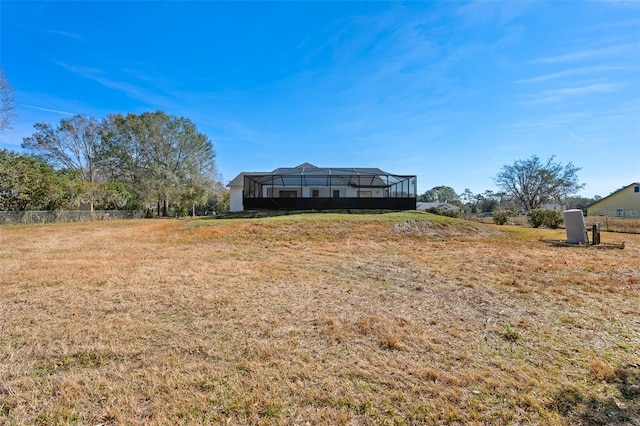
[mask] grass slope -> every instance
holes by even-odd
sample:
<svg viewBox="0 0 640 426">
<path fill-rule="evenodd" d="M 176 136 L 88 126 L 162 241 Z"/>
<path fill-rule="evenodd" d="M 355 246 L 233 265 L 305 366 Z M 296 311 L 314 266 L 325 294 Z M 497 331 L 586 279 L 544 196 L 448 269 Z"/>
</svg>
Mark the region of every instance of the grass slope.
<svg viewBox="0 0 640 426">
<path fill-rule="evenodd" d="M 563 238 L 559 231 L 498 227 L 419 213 L 394 213 L 382 215 L 303 214 L 259 219 L 209 220 L 147 220 L 0 228 L 0 423 L 13 424 L 442 424 L 640 424 L 640 235 L 628 235 L 625 251 L 548 247 L 539 238 Z M 603 241 L 616 241 L 621 235 L 603 235 Z"/>
</svg>

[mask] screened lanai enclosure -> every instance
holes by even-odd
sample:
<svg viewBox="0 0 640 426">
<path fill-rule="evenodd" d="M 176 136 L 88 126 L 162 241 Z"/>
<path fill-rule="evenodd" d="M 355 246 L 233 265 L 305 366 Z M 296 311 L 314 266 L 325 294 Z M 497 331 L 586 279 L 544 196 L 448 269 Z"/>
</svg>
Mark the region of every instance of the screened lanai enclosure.
<svg viewBox="0 0 640 426">
<path fill-rule="evenodd" d="M 317 167 L 307 163 L 293 168 L 279 168 L 271 172 L 262 172 L 242 173 L 227 185 L 231 188 L 231 211 L 270 209 L 296 210 L 303 209 L 375 209 L 408 210 L 416 208 L 416 175 L 397 175 L 388 173 L 376 168 L 331 168 Z"/>
</svg>

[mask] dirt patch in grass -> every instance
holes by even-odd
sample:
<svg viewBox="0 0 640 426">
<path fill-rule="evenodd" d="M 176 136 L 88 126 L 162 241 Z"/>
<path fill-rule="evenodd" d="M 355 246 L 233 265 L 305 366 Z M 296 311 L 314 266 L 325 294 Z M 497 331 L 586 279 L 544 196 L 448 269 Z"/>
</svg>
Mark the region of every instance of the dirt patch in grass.
<svg viewBox="0 0 640 426">
<path fill-rule="evenodd" d="M 256 219 L 210 220 L 147 220 L 0 228 L 0 417 L 8 424 L 54 424 L 58 423 L 135 424 L 224 423 L 239 424 L 474 424 L 638 424 L 640 420 L 640 235 L 603 234 L 603 241 L 627 240 L 624 251 L 550 247 L 538 240 L 552 231 L 491 226 L 419 213 L 396 213 L 385 215 L 305 214 Z"/>
</svg>

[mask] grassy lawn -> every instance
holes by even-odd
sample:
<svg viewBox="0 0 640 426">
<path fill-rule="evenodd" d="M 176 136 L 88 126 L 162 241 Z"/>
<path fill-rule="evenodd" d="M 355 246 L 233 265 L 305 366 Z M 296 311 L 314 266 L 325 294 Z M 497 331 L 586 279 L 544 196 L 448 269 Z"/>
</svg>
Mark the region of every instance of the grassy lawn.
<svg viewBox="0 0 640 426">
<path fill-rule="evenodd" d="M 393 213 L 381 215 L 300 214 L 256 219 L 139 220 L 28 226 L 0 227 L 0 424 L 538 424 L 551 425 L 640 424 L 640 235 L 602 233 L 603 242 L 627 241 L 625 250 L 550 247 L 539 239 L 565 237 L 562 230 L 503 227 L 418 213 Z"/>
</svg>

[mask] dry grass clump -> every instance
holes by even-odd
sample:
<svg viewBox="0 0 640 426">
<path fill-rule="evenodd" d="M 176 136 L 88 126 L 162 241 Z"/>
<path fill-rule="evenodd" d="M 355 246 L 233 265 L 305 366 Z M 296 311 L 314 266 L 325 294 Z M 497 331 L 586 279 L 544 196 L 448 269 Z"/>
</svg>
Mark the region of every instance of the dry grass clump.
<svg viewBox="0 0 640 426">
<path fill-rule="evenodd" d="M 602 229 L 606 231 L 614 232 L 633 233 L 640 234 L 640 219 L 605 217 L 590 217 L 586 218 L 587 227 L 596 223 L 600 223 Z"/>
<path fill-rule="evenodd" d="M 553 231 L 483 225 L 416 212 L 379 215 L 296 215 L 257 219 L 211 220 L 145 220 L 0 228 L 0 423 L 13 424 L 462 424 L 638 424 L 640 420 L 640 267 L 640 236 L 628 235 L 624 251 L 550 247 L 538 241 Z M 613 241 L 621 236 L 605 234 L 602 241 Z"/>
</svg>

